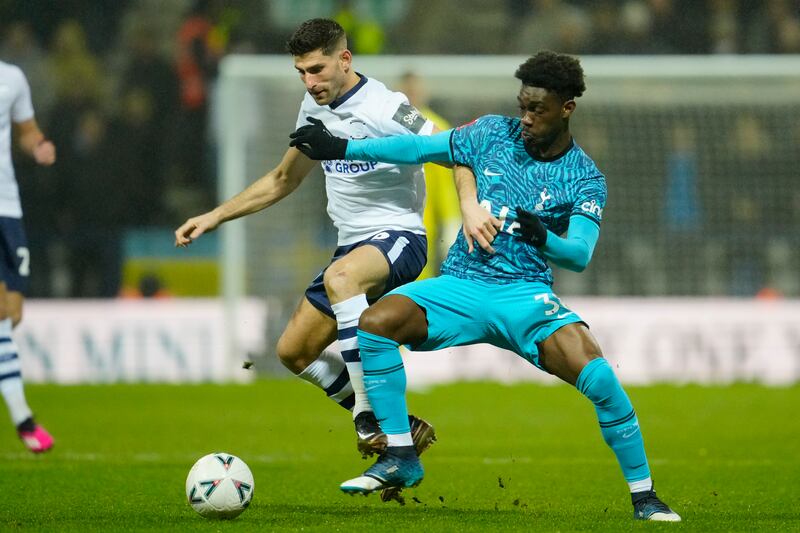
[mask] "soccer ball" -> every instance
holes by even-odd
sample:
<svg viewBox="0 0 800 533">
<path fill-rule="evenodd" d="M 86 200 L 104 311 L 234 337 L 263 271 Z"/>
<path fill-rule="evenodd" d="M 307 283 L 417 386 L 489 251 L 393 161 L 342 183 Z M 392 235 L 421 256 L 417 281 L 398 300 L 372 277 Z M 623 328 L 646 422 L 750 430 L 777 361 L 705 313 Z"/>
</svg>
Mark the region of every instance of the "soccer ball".
<svg viewBox="0 0 800 533">
<path fill-rule="evenodd" d="M 244 461 L 233 455 L 219 452 L 207 455 L 199 459 L 190 470 L 186 480 L 186 493 L 189 503 L 195 511 L 206 518 L 229 519 L 236 517 L 246 509 L 252 500 L 254 489 L 254 481 L 252 473 Z"/>
</svg>

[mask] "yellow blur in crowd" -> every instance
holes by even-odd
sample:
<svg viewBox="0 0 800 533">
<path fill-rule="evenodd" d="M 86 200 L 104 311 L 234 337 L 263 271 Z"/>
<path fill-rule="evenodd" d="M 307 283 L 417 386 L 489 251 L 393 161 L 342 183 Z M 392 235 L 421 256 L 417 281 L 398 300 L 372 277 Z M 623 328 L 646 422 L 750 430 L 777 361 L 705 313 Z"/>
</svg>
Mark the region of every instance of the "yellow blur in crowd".
<svg viewBox="0 0 800 533">
<path fill-rule="evenodd" d="M 426 163 L 424 167 L 426 179 L 426 205 L 423 220 L 427 233 L 428 245 L 428 261 L 418 279 L 433 277 L 439 274 L 440 266 L 461 227 L 461 218 L 457 194 L 455 189 L 451 170 L 433 163 Z M 433 121 L 439 129 L 445 130 L 450 128 L 449 122 L 428 108 L 423 106 L 420 110 L 424 116 Z"/>
<path fill-rule="evenodd" d="M 457 194 L 455 189 L 451 170 L 436 164 L 429 163 L 424 165 L 426 184 L 426 204 L 423 220 L 427 233 L 428 245 L 428 258 L 427 263 L 418 279 L 430 278 L 439 274 L 440 266 L 445 257 L 461 226 L 461 218 Z M 401 85 L 399 90 L 405 94 L 409 100 L 424 116 L 432 121 L 442 132 L 452 126 L 442 117 L 428 107 L 428 96 L 421 79 L 415 73 L 409 72 L 401 76 Z"/>
</svg>

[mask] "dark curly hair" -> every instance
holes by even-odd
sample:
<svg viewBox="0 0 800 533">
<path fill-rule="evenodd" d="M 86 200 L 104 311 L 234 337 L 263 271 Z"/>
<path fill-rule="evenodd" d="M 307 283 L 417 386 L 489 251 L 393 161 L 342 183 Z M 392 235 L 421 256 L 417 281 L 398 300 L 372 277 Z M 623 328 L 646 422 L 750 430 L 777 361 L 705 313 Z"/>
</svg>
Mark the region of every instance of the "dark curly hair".
<svg viewBox="0 0 800 533">
<path fill-rule="evenodd" d="M 345 32 L 341 25 L 334 21 L 329 19 L 315 18 L 306 21 L 301 24 L 286 43 L 286 51 L 295 56 L 299 56 L 320 49 L 326 55 L 330 55 L 338 48 L 340 41 L 344 40 L 345 48 L 347 45 Z"/>
<path fill-rule="evenodd" d="M 524 85 L 543 88 L 556 93 L 565 101 L 580 97 L 586 89 L 583 70 L 578 59 L 574 57 L 549 51 L 541 51 L 530 58 L 519 67 L 515 73 L 515 77 L 519 79 Z"/>
</svg>

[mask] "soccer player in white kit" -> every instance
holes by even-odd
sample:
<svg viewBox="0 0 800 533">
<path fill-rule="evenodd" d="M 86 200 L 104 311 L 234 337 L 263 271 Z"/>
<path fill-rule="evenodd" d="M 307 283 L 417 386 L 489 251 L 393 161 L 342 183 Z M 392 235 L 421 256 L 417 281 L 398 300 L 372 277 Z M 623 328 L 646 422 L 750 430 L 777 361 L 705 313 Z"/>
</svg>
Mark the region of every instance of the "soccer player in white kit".
<svg viewBox="0 0 800 533">
<path fill-rule="evenodd" d="M 358 351 L 356 332 L 359 317 L 369 304 L 390 290 L 417 278 L 426 262 L 426 240 L 422 217 L 425 193 L 424 176 L 421 165 L 403 166 L 382 163 L 338 160 L 321 162 L 326 177 L 327 211 L 338 231 L 338 246 L 330 265 L 310 284 L 278 342 L 277 353 L 283 364 L 298 376 L 324 390 L 328 397 L 352 412 L 358 436 L 358 448 L 365 457 L 384 450 L 388 439 L 381 431 L 364 392 L 362 366 Z M 326 18 L 304 21 L 287 43 L 287 50 L 293 55 L 294 65 L 306 87 L 296 126 L 306 125 L 309 120 L 322 120 L 335 135 L 355 139 L 407 134 L 430 135 L 436 127 L 416 110 L 402 93 L 392 92 L 380 82 L 356 72 L 352 66 L 352 54 L 347 48 L 346 34 L 339 24 Z M 184 246 L 224 222 L 265 209 L 293 191 L 317 163 L 294 148 L 289 148 L 279 165 L 238 194 L 207 213 L 189 219 L 175 231 L 176 246 Z M 417 451 L 423 451 L 435 439 L 433 428 L 424 420 L 411 416 L 410 423 Z M 337 338 L 342 353 L 325 350 Z"/>
<path fill-rule="evenodd" d="M 20 149 L 41 165 L 48 166 L 53 164 L 56 158 L 54 145 L 46 139 L 35 120 L 29 85 L 23 72 L 16 66 L 0 61 L 0 389 L 19 436 L 28 449 L 35 453 L 45 452 L 53 446 L 54 438 L 41 426 L 36 423 L 25 398 L 18 351 L 12 336 L 12 329 L 21 321 L 24 296 L 27 286 L 30 264 L 29 251 L 22 221 L 22 209 L 11 156 L 12 124 L 16 127 Z"/>
</svg>

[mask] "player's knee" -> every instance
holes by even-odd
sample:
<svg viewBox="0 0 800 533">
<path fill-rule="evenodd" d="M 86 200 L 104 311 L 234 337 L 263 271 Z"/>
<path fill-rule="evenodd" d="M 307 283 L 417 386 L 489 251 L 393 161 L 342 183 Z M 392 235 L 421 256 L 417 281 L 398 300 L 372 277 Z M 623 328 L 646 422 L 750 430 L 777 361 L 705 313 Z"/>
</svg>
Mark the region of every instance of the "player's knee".
<svg viewBox="0 0 800 533">
<path fill-rule="evenodd" d="M 303 353 L 302 347 L 298 346 L 297 343 L 293 342 L 284 334 L 279 339 L 276 348 L 276 354 L 280 362 L 287 368 L 296 374 L 302 372 L 308 364 L 305 360 Z"/>
<path fill-rule="evenodd" d="M 324 286 L 329 297 L 334 300 L 338 300 L 352 296 L 358 293 L 358 283 L 354 278 L 352 272 L 345 266 L 338 265 L 335 263 L 325 271 L 323 279 Z"/>
<path fill-rule="evenodd" d="M 583 394 L 595 403 L 602 402 L 615 392 L 619 386 L 619 381 L 610 365 L 603 359 L 601 363 L 596 363 L 584 385 L 582 389 Z"/>
<path fill-rule="evenodd" d="M 365 332 L 384 337 L 402 345 L 417 345 L 425 340 L 428 334 L 428 326 L 426 314 L 414 301 L 407 297 L 402 295 L 389 294 L 363 312 L 359 321 L 359 329 Z"/>
<path fill-rule="evenodd" d="M 402 319 L 392 310 L 382 306 L 373 306 L 364 311 L 359 320 L 359 329 L 372 334 L 395 340 L 396 334 Z"/>
</svg>

